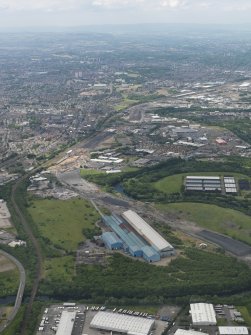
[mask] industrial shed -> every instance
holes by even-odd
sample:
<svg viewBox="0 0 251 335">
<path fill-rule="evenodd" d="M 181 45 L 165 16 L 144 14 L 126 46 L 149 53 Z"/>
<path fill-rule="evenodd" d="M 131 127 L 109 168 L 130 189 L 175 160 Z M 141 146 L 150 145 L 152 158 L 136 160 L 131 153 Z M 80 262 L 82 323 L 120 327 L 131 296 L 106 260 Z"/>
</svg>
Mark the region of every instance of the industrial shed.
<svg viewBox="0 0 251 335">
<path fill-rule="evenodd" d="M 209 334 L 205 333 L 197 331 L 191 329 L 187 330 L 181 329 L 177 329 L 175 333 L 173 334 L 176 335 L 207 335 Z"/>
<path fill-rule="evenodd" d="M 131 210 L 128 210 L 122 214 L 123 218 L 128 222 L 137 233 L 141 236 L 162 256 L 172 255 L 174 254 L 174 250 L 173 246 L 169 243 L 156 231 L 138 215 L 138 214 Z"/>
<path fill-rule="evenodd" d="M 192 321 L 193 325 L 198 326 L 203 326 L 216 325 L 217 323 L 216 316 L 213 305 L 212 304 L 202 303 L 193 303 L 195 304 L 190 304 L 190 312 L 192 317 Z"/>
<path fill-rule="evenodd" d="M 248 335 L 249 333 L 248 329 L 247 327 L 239 326 L 234 327 L 224 326 L 220 326 L 219 329 L 219 335 Z"/>
<path fill-rule="evenodd" d="M 187 176 L 185 180 L 185 187 L 187 191 L 209 191 L 207 192 L 221 191 L 222 189 L 221 182 L 221 178 L 218 176 Z"/>
<path fill-rule="evenodd" d="M 146 246 L 142 248 L 143 253 L 143 257 L 146 261 L 151 262 L 156 262 L 160 260 L 160 256 L 158 252 L 153 248 L 149 246 Z"/>
<path fill-rule="evenodd" d="M 113 232 L 106 232 L 102 234 L 102 239 L 104 242 L 105 246 L 111 250 L 115 250 L 122 249 L 123 245 L 123 243 L 121 239 Z"/>
<path fill-rule="evenodd" d="M 76 315 L 76 312 L 63 311 L 60 320 L 59 325 L 57 330 L 56 335 L 71 335 L 72 333 L 74 323 Z"/>
<path fill-rule="evenodd" d="M 105 312 L 98 312 L 94 317 L 90 323 L 90 327 L 93 328 L 104 330 L 111 332 L 115 332 L 122 333 L 130 335 L 148 335 L 153 327 L 154 325 L 154 320 L 133 316 L 121 314 Z"/>
</svg>

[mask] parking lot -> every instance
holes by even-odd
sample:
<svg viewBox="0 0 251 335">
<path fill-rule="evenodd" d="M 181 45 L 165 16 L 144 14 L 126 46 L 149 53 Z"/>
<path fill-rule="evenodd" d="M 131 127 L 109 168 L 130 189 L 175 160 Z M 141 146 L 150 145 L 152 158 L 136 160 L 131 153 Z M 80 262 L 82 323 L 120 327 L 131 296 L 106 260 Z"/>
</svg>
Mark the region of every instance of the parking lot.
<svg viewBox="0 0 251 335">
<path fill-rule="evenodd" d="M 76 312 L 76 316 L 74 324 L 73 329 L 72 335 L 81 335 L 82 333 L 85 317 L 85 306 L 81 305 L 73 306 L 65 306 L 61 305 L 54 305 L 49 308 L 45 309 L 41 320 L 38 328 L 37 335 L 45 334 L 48 335 L 55 335 L 56 331 L 57 331 L 61 316 L 63 311 Z"/>
<path fill-rule="evenodd" d="M 146 312 L 142 312 L 130 310 L 127 310 L 123 308 L 116 308 L 109 310 L 106 309 L 105 306 L 88 306 L 73 304 L 66 304 L 54 305 L 45 309 L 38 327 L 37 335 L 47 334 L 45 335 L 54 335 L 57 331 L 60 321 L 61 316 L 63 311 L 75 312 L 76 314 L 73 326 L 72 335 L 80 335 L 84 334 L 93 335 L 98 335 L 111 334 L 103 330 L 95 329 L 91 328 L 90 324 L 95 315 L 100 311 L 105 311 L 113 313 L 123 314 L 140 317 L 142 318 L 155 319 L 156 315 L 150 315 Z M 160 320 L 155 320 L 155 324 L 150 334 L 151 335 L 160 335 L 164 331 L 168 324 L 164 321 Z"/>
</svg>

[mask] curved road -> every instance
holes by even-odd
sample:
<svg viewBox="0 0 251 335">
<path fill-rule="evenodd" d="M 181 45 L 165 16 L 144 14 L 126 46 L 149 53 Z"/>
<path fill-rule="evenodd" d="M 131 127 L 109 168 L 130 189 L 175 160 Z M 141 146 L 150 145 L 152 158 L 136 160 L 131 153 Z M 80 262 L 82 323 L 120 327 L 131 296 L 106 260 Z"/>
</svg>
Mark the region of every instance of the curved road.
<svg viewBox="0 0 251 335">
<path fill-rule="evenodd" d="M 16 265 L 19 271 L 20 275 L 20 282 L 18 290 L 14 307 L 7 320 L 4 324 L 0 326 L 0 332 L 4 330 L 10 323 L 15 317 L 21 305 L 22 300 L 25 286 L 26 278 L 25 271 L 21 263 L 15 258 L 11 255 L 7 253 L 4 251 L 0 250 L 0 254 L 6 257 L 7 258 Z"/>
</svg>

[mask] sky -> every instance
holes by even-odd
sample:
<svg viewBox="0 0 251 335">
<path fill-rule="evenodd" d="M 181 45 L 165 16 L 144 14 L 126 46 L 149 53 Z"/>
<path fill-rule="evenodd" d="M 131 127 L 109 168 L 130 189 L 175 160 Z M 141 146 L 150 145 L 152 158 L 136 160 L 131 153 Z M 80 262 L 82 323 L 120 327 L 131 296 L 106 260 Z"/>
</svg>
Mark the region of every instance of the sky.
<svg viewBox="0 0 251 335">
<path fill-rule="evenodd" d="M 222 24 L 243 24 L 250 22 L 251 14 L 251 0 L 0 0 L 0 28 L 31 27 L 46 27 L 50 26 L 61 27 L 66 27 L 88 25 L 119 24 L 163 23 L 175 23 Z"/>
</svg>

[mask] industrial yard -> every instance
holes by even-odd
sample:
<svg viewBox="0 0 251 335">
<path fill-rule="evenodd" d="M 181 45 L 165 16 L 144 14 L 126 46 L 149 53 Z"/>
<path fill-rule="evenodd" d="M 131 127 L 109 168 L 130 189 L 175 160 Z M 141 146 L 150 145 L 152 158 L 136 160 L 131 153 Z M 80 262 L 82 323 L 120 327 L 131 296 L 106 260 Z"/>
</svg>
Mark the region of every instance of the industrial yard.
<svg viewBox="0 0 251 335">
<path fill-rule="evenodd" d="M 37 330 L 37 335 L 81 335 L 85 334 L 92 335 L 96 335 L 113 333 L 126 335 L 161 335 L 164 333 L 178 335 L 213 335 L 217 334 L 224 335 L 248 335 L 249 331 L 241 314 L 234 305 L 227 305 L 204 303 L 194 303 L 190 304 L 188 315 L 184 311 L 180 314 L 181 310 L 175 306 L 164 306 L 155 314 L 150 314 L 147 312 L 141 312 L 136 310 L 118 307 L 110 308 L 98 305 L 84 305 L 68 302 L 70 303 L 57 304 L 45 308 Z"/>
</svg>

